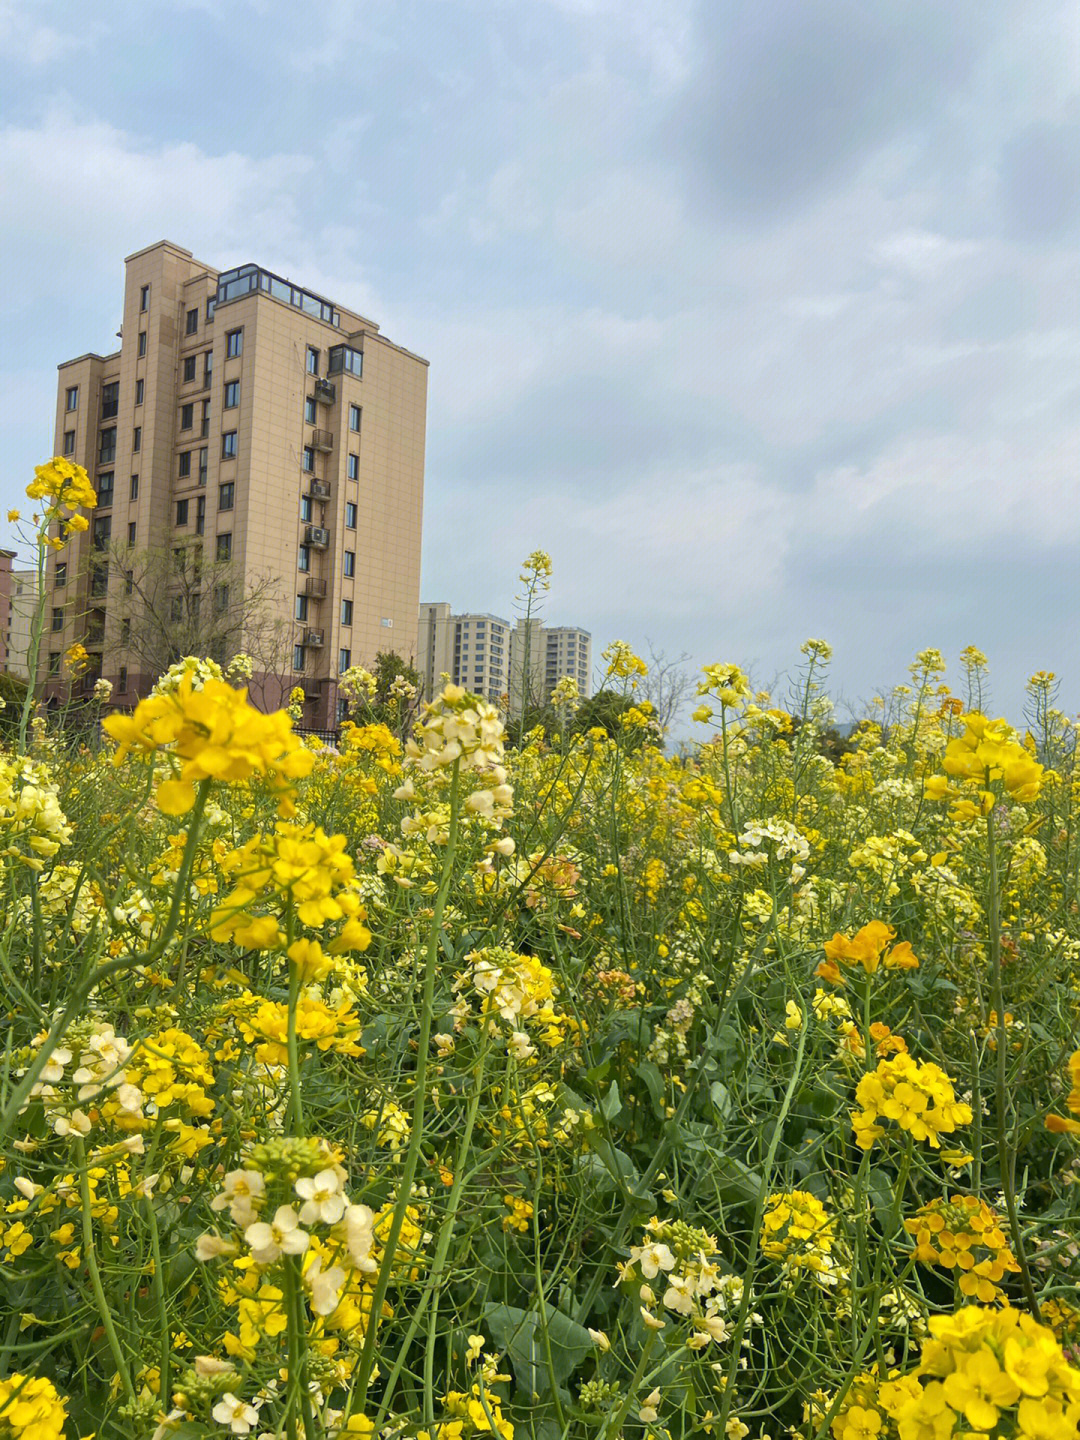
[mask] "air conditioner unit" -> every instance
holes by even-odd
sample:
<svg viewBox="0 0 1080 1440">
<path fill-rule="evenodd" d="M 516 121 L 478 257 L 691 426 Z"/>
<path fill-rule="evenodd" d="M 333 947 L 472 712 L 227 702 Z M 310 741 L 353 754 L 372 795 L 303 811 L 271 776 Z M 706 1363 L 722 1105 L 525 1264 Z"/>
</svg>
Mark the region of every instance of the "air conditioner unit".
<svg viewBox="0 0 1080 1440">
<path fill-rule="evenodd" d="M 307 525 L 305 535 L 305 543 L 320 549 L 326 549 L 330 542 L 330 532 L 326 529 L 312 525 Z"/>
<path fill-rule="evenodd" d="M 308 629 L 305 634 L 304 644 L 309 647 L 316 648 L 322 648 L 324 644 L 324 632 L 320 630 L 314 630 Z"/>
</svg>

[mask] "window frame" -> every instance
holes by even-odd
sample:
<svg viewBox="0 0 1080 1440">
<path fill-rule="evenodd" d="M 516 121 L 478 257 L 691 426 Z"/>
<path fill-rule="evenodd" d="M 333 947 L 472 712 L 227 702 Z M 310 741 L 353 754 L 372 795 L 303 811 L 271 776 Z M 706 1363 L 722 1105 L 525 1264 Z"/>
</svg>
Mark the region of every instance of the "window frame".
<svg viewBox="0 0 1080 1440">
<path fill-rule="evenodd" d="M 65 406 L 65 413 L 70 413 L 78 410 L 79 390 L 79 385 L 66 387 Z"/>
<path fill-rule="evenodd" d="M 186 328 L 185 333 L 187 337 L 198 333 L 199 317 L 199 307 L 186 310 Z"/>
<path fill-rule="evenodd" d="M 239 379 L 234 379 L 225 382 L 223 396 L 223 410 L 234 408 L 239 408 L 240 392 L 240 383 Z"/>
<path fill-rule="evenodd" d="M 226 358 L 237 358 L 243 354 L 243 326 L 226 332 Z"/>
<path fill-rule="evenodd" d="M 218 513 L 232 511 L 235 507 L 235 481 L 219 482 Z"/>
<path fill-rule="evenodd" d="M 221 459 L 238 459 L 238 431 L 236 430 L 222 432 L 222 448 Z"/>
</svg>

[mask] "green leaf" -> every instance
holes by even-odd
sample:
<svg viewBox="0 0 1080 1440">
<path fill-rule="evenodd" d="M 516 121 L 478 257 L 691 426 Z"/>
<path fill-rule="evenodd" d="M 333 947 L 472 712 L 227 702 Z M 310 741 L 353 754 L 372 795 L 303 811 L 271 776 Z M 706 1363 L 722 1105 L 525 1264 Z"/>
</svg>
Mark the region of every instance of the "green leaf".
<svg viewBox="0 0 1080 1440">
<path fill-rule="evenodd" d="M 654 1113 L 659 1120 L 665 1118 L 665 1092 L 664 1081 L 658 1068 L 652 1061 L 642 1061 L 635 1066 L 635 1072 L 644 1083 L 648 1089 Z"/>
<path fill-rule="evenodd" d="M 608 1090 L 601 1100 L 600 1105 L 600 1112 L 606 1119 L 611 1120 L 622 1110 L 622 1102 L 617 1081 L 612 1081 Z"/>
<path fill-rule="evenodd" d="M 550 1350 L 550 1369 L 539 1310 L 526 1310 L 504 1304 L 488 1305 L 484 1308 L 485 1323 L 497 1345 L 509 1355 L 517 1384 L 527 1397 L 541 1396 L 564 1384 L 573 1372 L 595 1348 L 587 1330 L 545 1302 L 543 1313 L 547 1328 L 547 1346 Z"/>
</svg>

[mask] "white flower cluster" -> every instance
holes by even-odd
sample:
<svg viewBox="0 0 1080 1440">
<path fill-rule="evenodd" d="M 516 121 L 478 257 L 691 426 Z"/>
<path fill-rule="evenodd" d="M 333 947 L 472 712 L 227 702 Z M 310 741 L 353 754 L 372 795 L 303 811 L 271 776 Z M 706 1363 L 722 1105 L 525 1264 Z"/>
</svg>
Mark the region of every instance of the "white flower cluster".
<svg viewBox="0 0 1080 1440">
<path fill-rule="evenodd" d="M 789 822 L 773 818 L 763 822 L 754 821 L 748 824 L 737 840 L 742 849 L 729 851 L 728 858 L 731 865 L 755 868 L 764 867 L 774 855 L 777 860 L 793 860 L 788 878 L 791 884 L 796 885 L 807 873 L 804 863 L 810 856 L 810 846 L 805 837 Z"/>
<path fill-rule="evenodd" d="M 619 1282 L 642 1282 L 638 1291 L 641 1318 L 649 1329 L 665 1329 L 667 1321 L 656 1313 L 658 1306 L 692 1321 L 693 1331 L 686 1343 L 690 1349 L 704 1349 L 711 1343 L 722 1343 L 730 1333 L 724 1315 L 741 1299 L 742 1281 L 721 1271 L 709 1257 L 717 1249 L 714 1237 L 679 1221 L 660 1221 L 654 1218 L 645 1227 L 649 1237 L 644 1245 L 631 1247 L 628 1260 L 619 1266 Z M 658 1280 L 663 1287 L 659 1300 L 649 1281 Z"/>
<path fill-rule="evenodd" d="M 253 1265 L 262 1271 L 278 1264 L 284 1256 L 304 1256 L 303 1283 L 313 1313 L 325 1317 L 335 1312 L 350 1281 L 375 1273 L 375 1213 L 366 1205 L 350 1203 L 344 1189 L 346 1171 L 335 1163 L 311 1176 L 300 1175 L 293 1183 L 294 1196 L 290 1203 L 277 1204 L 271 1218 L 262 1218 L 267 1202 L 267 1180 L 259 1170 L 249 1168 L 230 1171 L 224 1178 L 221 1190 L 210 1203 L 216 1214 L 227 1213 L 241 1238 L 226 1238 L 208 1231 L 196 1241 L 195 1258 L 203 1263 L 246 1250 Z M 315 1236 L 316 1227 L 324 1227 L 328 1233 Z M 326 1266 L 330 1254 L 335 1262 Z"/>
<path fill-rule="evenodd" d="M 46 1119 L 57 1136 L 87 1136 L 94 1124 L 84 1106 L 94 1109 L 106 1097 L 117 1106 L 113 1120 L 120 1126 L 143 1119 L 145 1098 L 140 1088 L 129 1081 L 125 1066 L 134 1048 L 106 1022 L 94 1021 L 78 1046 L 78 1060 L 72 1049 L 60 1046 L 53 1049 L 23 1108 L 38 1097 L 43 1101 Z M 76 1068 L 69 1076 L 66 1071 L 74 1061 Z M 36 1043 L 43 1043 L 45 1036 L 39 1035 Z"/>
<path fill-rule="evenodd" d="M 201 690 L 208 679 L 224 680 L 225 676 L 220 665 L 211 659 L 194 656 L 186 656 L 177 661 L 160 677 L 151 691 L 152 696 L 175 693 L 186 676 L 190 676 L 193 690 Z"/>
</svg>

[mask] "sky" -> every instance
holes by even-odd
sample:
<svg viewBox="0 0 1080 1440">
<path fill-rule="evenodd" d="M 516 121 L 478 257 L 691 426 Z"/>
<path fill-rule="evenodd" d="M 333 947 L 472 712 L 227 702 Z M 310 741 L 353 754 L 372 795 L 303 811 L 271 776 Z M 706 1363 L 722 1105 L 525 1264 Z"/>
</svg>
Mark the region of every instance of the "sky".
<svg viewBox="0 0 1080 1440">
<path fill-rule="evenodd" d="M 2 512 L 51 450 L 57 363 L 87 351 L 109 352 L 120 320 L 124 255 L 167 237 L 219 270 L 252 260 L 375 320 L 389 337 L 430 360 L 422 600 L 510 616 L 522 557 L 543 547 L 555 563 L 546 619 L 591 630 L 596 654 L 615 637 L 703 663 L 737 661 L 762 684 L 792 670 L 809 635 L 834 645 L 831 687 L 846 714 L 899 681 L 920 648 L 940 647 L 958 684 L 958 652 L 973 643 L 989 656 L 992 708 L 1021 720 L 1026 677 L 1039 668 L 1061 675 L 1060 706 L 1080 710 L 1080 12 L 1072 0 L 496 0 L 323 0 L 309 8 L 276 0 L 0 1 L 0 251 Z"/>
</svg>

